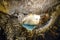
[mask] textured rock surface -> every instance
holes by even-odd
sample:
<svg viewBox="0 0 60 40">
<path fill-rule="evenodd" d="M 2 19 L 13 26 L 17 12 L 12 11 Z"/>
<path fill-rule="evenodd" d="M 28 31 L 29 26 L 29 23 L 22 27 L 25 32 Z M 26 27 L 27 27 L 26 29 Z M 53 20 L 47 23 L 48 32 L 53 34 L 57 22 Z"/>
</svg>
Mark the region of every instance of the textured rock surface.
<svg viewBox="0 0 60 40">
<path fill-rule="evenodd" d="M 22 38 L 22 37 L 25 38 L 26 37 L 27 40 L 59 40 L 60 37 L 60 18 L 59 17 L 60 17 L 60 14 L 57 19 L 53 26 L 50 30 L 46 31 L 46 32 L 39 35 L 35 33 L 35 31 L 32 32 L 27 31 L 26 29 L 21 27 L 21 25 L 19 24 L 18 18 L 16 17 L 16 15 L 13 14 L 15 12 L 16 13 L 15 11 L 17 11 L 17 10 L 13 10 L 13 12 L 9 12 L 12 13 L 13 15 L 9 15 L 5 13 L 3 11 L 2 12 L 0 12 L 0 30 L 3 30 L 1 34 L 6 37 L 7 40 L 20 40 L 20 38 Z M 34 7 L 33 7 L 33 9 L 32 8 L 30 8 L 30 6 L 29 7 L 28 6 L 26 6 L 26 4 L 28 1 L 25 2 L 25 1 L 23 2 L 23 0 L 21 0 L 22 1 L 21 4 L 24 4 L 25 6 L 23 6 L 23 10 L 21 9 L 21 11 L 20 11 L 19 7 L 17 9 L 19 9 L 18 11 L 18 13 L 22 14 L 23 15 L 22 13 L 24 12 L 24 13 L 29 13 L 30 10 L 29 9 L 30 9 L 34 11 L 32 13 L 35 13 L 40 11 L 37 11 L 35 12 L 35 10 Z M 10 1 L 12 5 L 11 5 L 11 10 L 12 8 L 15 9 L 16 8 L 15 6 L 16 6 L 16 4 L 15 1 L 11 1 L 11 0 Z M 2 37 L 2 38 L 0 38 L 1 40 L 3 40 L 3 37 L 0 35 L 0 37 Z M 34 2 L 34 0 L 32 0 L 33 1 L 33 3 L 37 2 L 37 1 Z M 36 5 L 32 5 L 32 6 L 36 6 Z M 58 10 L 58 13 L 60 10 Z M 42 0 L 41 2 L 43 2 Z M 13 5 L 14 7 L 12 7 Z M 19 3 L 19 2 L 16 2 Z M 39 0 L 38 1 L 39 2 Z M 51 1 L 51 0 L 49 2 Z M 18 4 L 20 6 L 20 5 Z M 58 8 L 58 9 L 60 9 Z M 26 12 L 26 11 L 28 11 Z M 47 1 L 47 0 L 46 0 Z M 25 3 L 25 4 L 24 3 Z M 10 9 L 9 9 L 10 10 Z"/>
</svg>

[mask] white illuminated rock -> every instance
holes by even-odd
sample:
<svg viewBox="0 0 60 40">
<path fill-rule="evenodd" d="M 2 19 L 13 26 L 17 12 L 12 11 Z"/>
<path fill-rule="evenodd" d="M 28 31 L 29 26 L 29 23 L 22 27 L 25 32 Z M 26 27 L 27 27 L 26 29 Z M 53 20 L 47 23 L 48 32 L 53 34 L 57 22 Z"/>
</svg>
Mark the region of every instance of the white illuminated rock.
<svg viewBox="0 0 60 40">
<path fill-rule="evenodd" d="M 29 30 L 33 30 L 36 26 L 36 25 L 40 24 L 39 23 L 40 18 L 41 20 L 40 15 L 33 14 L 29 14 L 31 15 L 27 15 L 22 21 L 23 23 L 23 27 Z"/>
<path fill-rule="evenodd" d="M 25 24 L 36 25 L 38 24 L 40 19 L 40 15 L 30 14 L 31 15 L 27 15 L 23 20 L 24 25 Z"/>
</svg>

